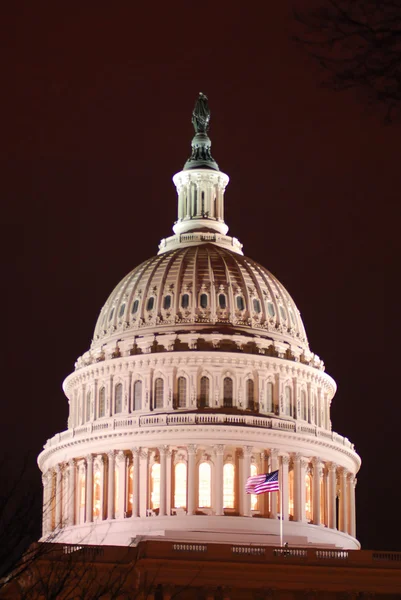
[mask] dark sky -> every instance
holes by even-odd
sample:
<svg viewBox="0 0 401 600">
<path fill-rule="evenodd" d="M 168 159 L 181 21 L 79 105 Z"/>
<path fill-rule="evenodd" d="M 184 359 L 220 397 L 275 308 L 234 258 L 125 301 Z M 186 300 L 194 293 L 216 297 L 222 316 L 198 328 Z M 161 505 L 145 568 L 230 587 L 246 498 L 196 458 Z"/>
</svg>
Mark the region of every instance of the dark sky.
<svg viewBox="0 0 401 600">
<path fill-rule="evenodd" d="M 399 361 L 400 185 L 400 124 L 385 125 L 378 109 L 366 110 L 361 93 L 339 94 L 322 87 L 320 70 L 290 38 L 295 32 L 290 0 L 266 4 L 266 12 L 232 2 L 114 3 L 5 3 L 0 20 L 1 125 L 0 134 L 1 171 L 0 176 L 3 309 L 3 351 L 1 449 L 12 460 L 28 459 L 28 479 L 41 495 L 40 477 L 34 460 L 47 438 L 66 428 L 67 402 L 61 388 L 62 381 L 73 369 L 74 362 L 89 346 L 97 316 L 110 291 L 127 272 L 155 253 L 160 239 L 170 234 L 176 211 L 176 192 L 170 177 L 181 169 L 189 154 L 192 135 L 191 112 L 199 90 L 207 94 L 212 112 L 211 134 L 214 157 L 231 180 L 226 193 L 226 217 L 231 233 L 243 242 L 245 253 L 271 270 L 288 288 L 301 311 L 312 350 L 320 356 L 339 387 L 332 409 L 333 428 L 353 441 L 363 460 L 357 487 L 357 532 L 364 548 L 401 549 L 400 421 Z"/>
</svg>

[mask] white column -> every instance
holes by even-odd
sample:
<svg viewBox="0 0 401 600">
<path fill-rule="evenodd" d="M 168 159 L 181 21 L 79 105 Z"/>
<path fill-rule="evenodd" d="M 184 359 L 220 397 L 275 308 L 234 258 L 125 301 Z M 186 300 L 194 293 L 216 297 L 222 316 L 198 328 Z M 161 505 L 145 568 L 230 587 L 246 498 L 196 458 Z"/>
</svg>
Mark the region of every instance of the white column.
<svg viewBox="0 0 401 600">
<path fill-rule="evenodd" d="M 339 530 L 347 534 L 348 530 L 347 491 L 347 477 L 348 473 L 346 468 L 341 468 L 339 472 L 340 478 L 340 496 L 339 501 Z"/>
<path fill-rule="evenodd" d="M 188 493 L 187 498 L 188 505 L 187 508 L 187 514 L 191 515 L 195 513 L 195 485 L 196 481 L 195 472 L 195 465 L 196 451 L 197 447 L 193 444 L 188 444 L 188 467 L 187 490 Z"/>
<path fill-rule="evenodd" d="M 265 517 L 269 517 L 269 498 L 270 494 L 261 494 L 259 498 L 259 504 L 261 515 Z M 263 451 L 260 455 L 261 474 L 268 473 L 268 458 L 269 458 L 267 453 Z"/>
<path fill-rule="evenodd" d="M 317 525 L 321 525 L 321 510 L 320 495 L 320 491 L 322 472 L 322 464 L 319 458 L 317 456 L 313 461 L 313 518 L 313 523 Z"/>
<path fill-rule="evenodd" d="M 68 513 L 67 522 L 68 526 L 74 525 L 75 521 L 75 501 L 76 503 L 75 494 L 76 472 L 75 462 L 72 458 L 68 463 L 68 490 L 67 513 Z"/>
<path fill-rule="evenodd" d="M 216 515 L 219 516 L 224 514 L 223 507 L 223 468 L 224 448 L 224 444 L 219 444 L 214 446 L 215 458 L 215 478 L 214 476 L 215 499 L 214 506 Z"/>
<path fill-rule="evenodd" d="M 109 451 L 107 457 L 108 455 L 108 473 L 107 496 L 107 519 L 113 519 L 115 510 L 114 509 L 114 503 L 115 493 L 114 489 L 115 483 L 115 456 L 114 451 Z"/>
<path fill-rule="evenodd" d="M 164 446 L 159 447 L 160 465 L 160 499 L 159 516 L 166 516 L 166 453 L 168 447 Z"/>
<path fill-rule="evenodd" d="M 306 476 L 306 470 L 309 464 L 308 460 L 301 458 L 300 463 L 300 491 L 301 507 L 300 505 L 301 520 L 306 523 L 306 480 L 305 482 Z"/>
<path fill-rule="evenodd" d="M 139 517 L 139 508 L 140 486 L 140 468 L 139 464 L 140 452 L 139 448 L 136 447 L 132 448 L 133 464 L 133 493 L 132 518 Z"/>
<path fill-rule="evenodd" d="M 330 463 L 328 466 L 328 527 L 335 530 L 337 527 L 336 502 L 337 492 L 337 480 L 336 473 L 337 465 L 334 463 Z"/>
<path fill-rule="evenodd" d="M 349 473 L 348 478 L 348 503 L 349 511 L 348 528 L 348 532 L 351 536 L 356 537 L 356 522 L 355 499 L 355 490 L 356 480 L 355 476 L 351 473 Z"/>
<path fill-rule="evenodd" d="M 88 523 L 93 521 L 93 456 L 89 454 L 86 458 L 86 463 L 87 467 L 86 472 L 86 502 L 85 513 L 86 517 L 85 521 Z"/>
<path fill-rule="evenodd" d="M 294 520 L 298 521 L 305 522 L 306 518 L 305 509 L 306 496 L 305 481 L 305 474 L 308 463 L 299 453 L 296 453 L 294 457 Z"/>
<path fill-rule="evenodd" d="M 61 528 L 62 510 L 62 472 L 61 465 L 57 464 L 55 468 L 56 478 L 56 496 L 55 501 L 56 499 L 55 506 L 55 528 Z"/>
<path fill-rule="evenodd" d="M 251 495 L 246 493 L 245 490 L 246 482 L 250 474 L 251 459 L 253 448 L 252 446 L 246 446 L 243 448 L 242 465 L 242 481 L 241 488 L 243 500 L 242 504 L 243 510 L 243 516 L 251 517 Z"/>
<path fill-rule="evenodd" d="M 125 455 L 123 451 L 119 451 L 117 454 L 115 459 L 118 472 L 118 498 L 117 505 L 115 508 L 116 518 L 123 519 L 125 516 L 125 507 L 126 485 L 126 459 Z"/>
<path fill-rule="evenodd" d="M 288 521 L 289 497 L 289 465 L 290 459 L 288 455 L 281 455 L 281 476 L 279 480 L 281 488 L 282 500 L 282 508 L 280 506 L 280 511 L 282 510 L 282 519 Z"/>
<path fill-rule="evenodd" d="M 171 505 L 172 483 L 172 451 L 169 447 L 166 453 L 166 509 L 167 515 L 171 515 Z"/>
<path fill-rule="evenodd" d="M 278 493 L 276 492 L 269 493 L 270 505 L 270 518 L 277 519 L 277 513 Z M 277 470 L 279 466 L 278 461 L 278 449 L 272 449 L 270 453 L 270 472 Z"/>
<path fill-rule="evenodd" d="M 142 449 L 140 453 L 140 497 L 139 501 L 140 513 L 140 517 L 147 517 L 148 497 L 148 486 L 149 482 L 148 463 L 148 449 Z"/>
<path fill-rule="evenodd" d="M 52 506 L 51 497 L 51 488 L 52 474 L 50 470 L 42 475 L 43 491 L 43 510 L 42 531 L 42 535 L 45 536 L 49 534 L 51 530 L 51 504 Z"/>
</svg>

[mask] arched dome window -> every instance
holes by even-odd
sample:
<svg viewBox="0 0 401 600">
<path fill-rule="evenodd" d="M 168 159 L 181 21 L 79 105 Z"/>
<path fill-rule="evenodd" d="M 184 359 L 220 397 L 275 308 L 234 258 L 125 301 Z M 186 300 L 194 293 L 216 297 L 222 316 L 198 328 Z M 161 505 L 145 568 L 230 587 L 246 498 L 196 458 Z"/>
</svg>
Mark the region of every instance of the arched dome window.
<svg viewBox="0 0 401 600">
<path fill-rule="evenodd" d="M 235 469 L 233 463 L 226 463 L 223 468 L 223 507 L 233 509 L 235 504 Z"/>
<path fill-rule="evenodd" d="M 267 307 L 268 309 L 268 313 L 271 318 L 275 317 L 275 310 L 274 306 L 272 302 L 268 302 Z"/>
<path fill-rule="evenodd" d="M 237 308 L 239 311 L 243 311 L 245 308 L 244 298 L 240 295 L 236 297 L 236 300 Z"/>
<path fill-rule="evenodd" d="M 291 322 L 294 327 L 296 326 L 294 315 L 292 310 L 290 308 L 289 310 L 290 318 Z"/>
<path fill-rule="evenodd" d="M 208 298 L 207 294 L 203 293 L 200 296 L 200 305 L 202 309 L 206 309 L 208 305 Z"/>
<path fill-rule="evenodd" d="M 181 462 L 175 465 L 174 474 L 174 508 L 186 508 L 187 500 L 187 467 L 185 463 Z"/>
<path fill-rule="evenodd" d="M 137 380 L 134 384 L 133 393 L 133 407 L 134 411 L 141 410 L 142 406 L 142 382 L 141 380 Z"/>
<path fill-rule="evenodd" d="M 187 309 L 189 305 L 189 294 L 186 293 L 182 295 L 181 302 L 181 306 L 183 309 Z"/>
<path fill-rule="evenodd" d="M 106 395 L 106 391 L 104 386 L 100 389 L 99 394 L 99 417 L 104 417 L 105 415 Z"/>
<path fill-rule="evenodd" d="M 121 383 L 120 383 L 115 386 L 115 413 L 117 414 L 122 412 L 122 405 L 123 387 Z"/>
<path fill-rule="evenodd" d="M 202 462 L 199 466 L 199 487 L 198 506 L 202 508 L 206 508 L 211 507 L 211 468 L 210 464 L 206 462 Z"/>
<path fill-rule="evenodd" d="M 223 403 L 224 407 L 232 407 L 233 405 L 233 380 L 229 377 L 225 377 L 223 383 Z"/>
<path fill-rule="evenodd" d="M 284 399 L 284 414 L 287 416 L 291 416 L 292 398 L 292 392 L 291 388 L 288 384 L 285 388 Z"/>
<path fill-rule="evenodd" d="M 258 299 L 254 298 L 253 301 L 253 308 L 255 313 L 259 314 L 261 312 L 261 308 L 260 301 Z"/>
<path fill-rule="evenodd" d="M 307 420 L 307 398 L 306 393 L 303 389 L 301 392 L 301 417 L 303 420 Z"/>
<path fill-rule="evenodd" d="M 125 310 L 126 305 L 124 302 L 120 307 L 119 314 L 119 318 L 123 317 Z"/>
<path fill-rule="evenodd" d="M 166 310 L 170 309 L 171 305 L 171 295 L 167 295 L 164 297 L 163 306 L 164 310 Z"/>
<path fill-rule="evenodd" d="M 251 497 L 251 510 L 257 510 L 258 502 L 258 497 L 256 494 L 252 494 Z M 255 476 L 258 474 L 257 470 L 257 466 L 253 463 L 252 462 L 250 470 L 251 476 Z"/>
<path fill-rule="evenodd" d="M 287 317 L 283 306 L 280 306 L 280 314 L 283 321 L 286 321 L 287 319 Z"/>
<path fill-rule="evenodd" d="M 160 463 L 153 463 L 151 470 L 151 509 L 156 510 L 154 509 L 159 509 L 160 505 Z"/>
<path fill-rule="evenodd" d="M 101 518 L 101 474 L 99 466 L 96 466 L 94 470 L 93 477 L 93 519 L 97 519 Z"/>
<path fill-rule="evenodd" d="M 295 470 L 291 469 L 288 474 L 288 509 L 289 517 L 295 518 L 294 517 L 294 471 Z"/>
<path fill-rule="evenodd" d="M 178 378 L 177 387 L 178 394 L 177 395 L 177 402 L 178 408 L 185 408 L 186 406 L 187 388 L 187 383 L 186 378 L 182 376 Z"/>
<path fill-rule="evenodd" d="M 164 402 L 164 382 L 162 378 L 157 378 L 155 381 L 155 397 L 154 408 L 158 409 L 159 408 L 163 408 Z"/>
<path fill-rule="evenodd" d="M 137 299 L 136 298 L 132 305 L 131 313 L 133 314 L 137 313 L 139 306 L 139 300 Z"/>
<path fill-rule="evenodd" d="M 127 513 L 131 515 L 132 517 L 133 503 L 133 466 L 131 463 L 128 469 L 128 485 L 127 506 Z"/>
<path fill-rule="evenodd" d="M 218 303 L 221 310 L 226 309 L 226 295 L 222 293 L 218 295 Z"/>
<path fill-rule="evenodd" d="M 251 410 L 255 410 L 254 393 L 254 382 L 252 379 L 248 379 L 246 383 L 246 396 L 247 408 Z"/>
<path fill-rule="evenodd" d="M 155 300 L 153 296 L 149 298 L 148 298 L 147 302 L 147 306 L 146 307 L 147 311 L 152 311 L 154 307 L 154 300 Z"/>
<path fill-rule="evenodd" d="M 114 307 L 113 307 L 109 315 L 109 322 L 111 321 L 114 315 L 114 309 L 115 311 Z"/>
<path fill-rule="evenodd" d="M 273 383 L 271 382 L 267 382 L 266 385 L 266 412 L 273 412 L 274 407 L 273 406 Z"/>
<path fill-rule="evenodd" d="M 209 393 L 210 385 L 209 378 L 206 376 L 202 376 L 200 382 L 200 407 L 205 407 L 209 406 Z"/>
<path fill-rule="evenodd" d="M 308 471 L 305 475 L 305 492 L 306 490 L 305 499 L 305 515 L 308 522 L 311 522 L 313 517 L 312 493 L 312 474 Z"/>
<path fill-rule="evenodd" d="M 89 390 L 86 395 L 86 402 L 85 419 L 87 423 L 90 419 L 91 413 L 91 393 Z"/>
</svg>

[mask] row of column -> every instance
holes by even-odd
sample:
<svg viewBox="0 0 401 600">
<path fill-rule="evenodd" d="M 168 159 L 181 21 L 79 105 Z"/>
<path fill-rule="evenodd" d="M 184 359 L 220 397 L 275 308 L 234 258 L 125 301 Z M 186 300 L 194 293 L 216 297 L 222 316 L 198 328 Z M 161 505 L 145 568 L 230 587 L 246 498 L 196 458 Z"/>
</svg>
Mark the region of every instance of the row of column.
<svg viewBox="0 0 401 600">
<path fill-rule="evenodd" d="M 256 512 L 266 518 L 278 519 L 281 512 L 283 519 L 324 525 L 332 529 L 338 529 L 355 537 L 355 476 L 344 468 L 332 463 L 324 463 L 318 458 L 306 458 L 299 454 L 283 454 L 276 449 L 258 452 L 251 446 L 240 448 L 218 444 L 209 449 L 198 449 L 196 445 L 190 444 L 185 449 L 180 447 L 180 461 L 186 463 L 186 515 L 194 515 L 199 508 L 197 501 L 198 478 L 197 467 L 204 460 L 205 452 L 212 451 L 209 456 L 211 468 L 211 514 L 220 516 L 230 512 L 224 506 L 224 465 L 231 461 L 235 466 L 235 505 L 230 513 L 251 517 Z M 57 466 L 43 474 L 44 502 L 43 535 L 47 535 L 65 526 L 92 522 L 96 520 L 146 517 L 154 514 L 151 503 L 150 474 L 150 456 L 155 454 L 160 467 L 159 501 L 158 516 L 170 515 L 173 508 L 173 453 L 178 450 L 165 445 L 156 449 L 133 448 L 129 451 L 111 451 L 106 455 L 92 455 Z M 280 491 L 258 496 L 257 511 L 251 509 L 251 496 L 245 492 L 245 484 L 252 471 L 251 464 L 256 464 L 258 473 L 280 470 Z M 307 515 L 308 506 L 313 510 Z"/>
</svg>

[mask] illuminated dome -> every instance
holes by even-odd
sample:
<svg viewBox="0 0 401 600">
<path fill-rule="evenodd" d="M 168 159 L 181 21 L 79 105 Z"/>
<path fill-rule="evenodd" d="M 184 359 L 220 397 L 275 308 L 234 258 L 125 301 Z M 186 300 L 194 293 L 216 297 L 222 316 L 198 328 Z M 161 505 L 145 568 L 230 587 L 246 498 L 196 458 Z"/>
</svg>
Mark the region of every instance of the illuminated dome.
<svg viewBox="0 0 401 600">
<path fill-rule="evenodd" d="M 138 266 L 121 281 L 108 298 L 98 318 L 91 347 L 78 361 L 63 385 L 69 404 L 68 428 L 48 440 L 38 458 L 44 485 L 43 538 L 77 544 L 132 545 L 144 537 L 160 537 L 184 544 L 211 541 L 266 544 L 278 544 L 280 520 L 283 524 L 285 539 L 291 545 L 358 548 L 355 525 L 355 486 L 360 460 L 350 440 L 332 431 L 329 409 L 337 387 L 318 356 L 310 352 L 303 324 L 295 303 L 280 282 L 260 264 L 244 256 L 239 239 L 229 236 L 224 217 L 224 192 L 229 180 L 212 157 L 208 128 L 210 116 L 205 95 L 200 95 L 193 113 L 195 132 L 190 159 L 173 179 L 178 193 L 178 215 L 171 236 L 160 241 L 158 254 Z M 281 491 L 253 497 L 244 490 L 248 476 L 279 470 Z"/>
</svg>

